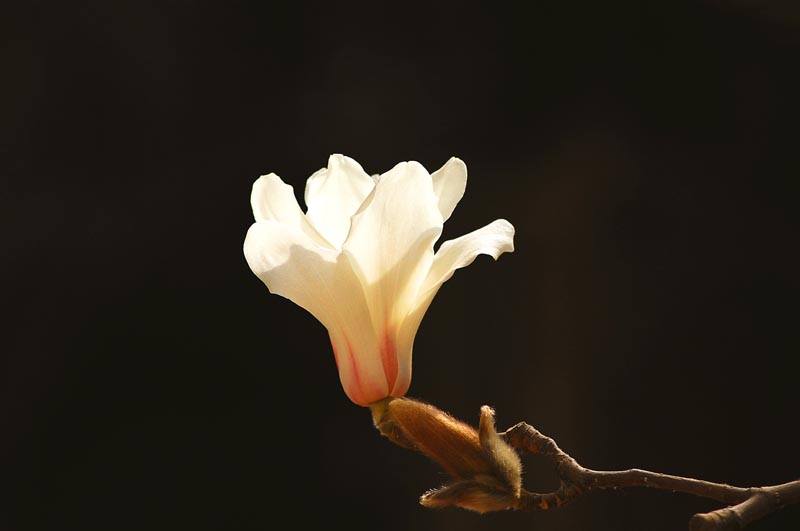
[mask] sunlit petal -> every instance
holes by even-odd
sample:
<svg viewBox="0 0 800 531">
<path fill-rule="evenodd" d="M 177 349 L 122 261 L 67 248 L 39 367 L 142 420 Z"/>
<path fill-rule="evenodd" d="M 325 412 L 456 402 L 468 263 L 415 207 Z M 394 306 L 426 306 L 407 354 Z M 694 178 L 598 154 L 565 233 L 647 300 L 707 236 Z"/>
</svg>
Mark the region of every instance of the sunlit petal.
<svg viewBox="0 0 800 531">
<path fill-rule="evenodd" d="M 438 199 L 438 207 L 445 222 L 450 217 L 456 206 L 463 196 L 465 191 L 467 179 L 467 169 L 465 163 L 456 157 L 452 157 L 438 170 L 431 175 L 434 191 Z"/>
<path fill-rule="evenodd" d="M 350 229 L 350 218 L 360 207 L 375 185 L 373 180 L 354 159 L 341 155 L 335 154 L 330 156 L 327 168 L 319 170 L 308 179 L 305 191 L 305 200 L 307 207 L 307 217 L 324 238 L 337 248 L 341 247 Z"/>
<path fill-rule="evenodd" d="M 314 315 L 329 330 L 343 387 L 353 402 L 364 405 L 387 396 L 390 389 L 386 379 L 377 341 L 361 286 L 351 269 L 348 261 L 338 252 L 318 246 L 309 236 L 294 227 L 274 221 L 262 221 L 251 226 L 245 240 L 244 251 L 248 264 L 254 272 L 267 286 L 272 293 L 288 298 Z"/>
<path fill-rule="evenodd" d="M 442 284 L 452 276 L 456 269 L 467 266 L 480 254 L 487 254 L 496 259 L 504 252 L 513 252 L 514 227 L 505 220 L 496 220 L 488 225 L 461 237 L 443 243 L 436 254 L 431 268 L 419 292 L 410 312 L 397 332 L 398 352 L 411 352 L 416 334 L 423 318 L 429 306 Z"/>
<path fill-rule="evenodd" d="M 302 230 L 318 244 L 328 247 L 332 247 L 311 224 L 302 211 L 294 194 L 293 187 L 283 182 L 280 177 L 273 173 L 258 178 L 253 185 L 251 195 L 251 204 L 255 221 L 277 221 Z"/>
<path fill-rule="evenodd" d="M 433 245 L 441 233 L 442 219 L 428 172 L 416 161 L 399 164 L 380 177 L 373 193 L 364 206 L 353 218 L 353 226 L 343 248 L 363 284 L 367 302 L 379 340 L 385 337 L 383 355 L 387 363 L 387 378 L 391 385 L 393 373 L 397 375 L 395 387 L 407 387 L 410 380 L 410 353 L 401 352 L 396 343 L 397 330 L 414 302 L 418 290 L 427 275 L 433 261 Z"/>
<path fill-rule="evenodd" d="M 491 255 L 495 260 L 504 252 L 513 252 L 514 248 L 513 241 L 515 229 L 507 220 L 499 219 L 479 229 L 458 238 L 444 242 L 436 253 L 432 266 L 420 293 L 437 288 L 454 274 L 455 270 L 470 265 L 479 254 Z"/>
</svg>

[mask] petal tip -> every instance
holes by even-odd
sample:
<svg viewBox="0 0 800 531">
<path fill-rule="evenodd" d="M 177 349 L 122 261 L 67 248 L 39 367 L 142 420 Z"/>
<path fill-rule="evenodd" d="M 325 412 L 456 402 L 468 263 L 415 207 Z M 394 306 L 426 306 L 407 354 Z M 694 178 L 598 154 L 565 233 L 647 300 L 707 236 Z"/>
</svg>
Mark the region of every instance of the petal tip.
<svg viewBox="0 0 800 531">
<path fill-rule="evenodd" d="M 339 164 L 343 162 L 347 158 L 342 154 L 338 153 L 334 153 L 329 155 L 328 162 L 328 167 L 330 167 L 335 164 Z"/>
<path fill-rule="evenodd" d="M 458 167 L 463 168 L 463 169 L 466 174 L 466 164 L 463 160 L 456 156 L 452 156 L 447 162 L 446 164 L 452 164 L 458 166 Z"/>
<path fill-rule="evenodd" d="M 269 172 L 271 173 L 260 175 L 253 183 L 253 190 L 267 186 L 271 184 L 286 184 L 278 175 L 273 172 Z"/>
<path fill-rule="evenodd" d="M 512 253 L 515 249 L 514 245 L 515 227 L 507 220 L 501 218 L 496 221 L 498 227 L 501 231 L 506 233 L 507 240 L 504 245 L 500 246 L 498 254 L 493 259 L 498 260 L 500 255 L 507 253 Z"/>
</svg>

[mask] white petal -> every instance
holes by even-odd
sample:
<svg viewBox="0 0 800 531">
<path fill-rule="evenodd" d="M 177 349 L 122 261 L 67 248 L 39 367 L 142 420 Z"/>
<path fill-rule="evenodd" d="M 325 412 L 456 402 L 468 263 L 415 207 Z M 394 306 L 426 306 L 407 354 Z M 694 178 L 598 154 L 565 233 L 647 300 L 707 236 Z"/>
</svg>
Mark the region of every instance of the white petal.
<svg viewBox="0 0 800 531">
<path fill-rule="evenodd" d="M 456 206 L 464 194 L 466 186 L 467 176 L 467 169 L 465 163 L 456 157 L 452 157 L 445 165 L 431 175 L 434 191 L 438 198 L 438 207 L 445 222 L 450 217 Z"/>
<path fill-rule="evenodd" d="M 506 220 L 496 220 L 489 225 L 456 239 L 443 243 L 434 258 L 434 262 L 426 279 L 416 298 L 413 308 L 403 322 L 397 333 L 398 352 L 411 352 L 416 334 L 426 311 L 442 284 L 454 274 L 455 270 L 470 264 L 480 254 L 487 254 L 496 259 L 504 252 L 513 252 L 514 227 Z"/>
<path fill-rule="evenodd" d="M 251 196 L 251 205 L 256 222 L 269 220 L 276 221 L 298 228 L 308 235 L 318 244 L 328 247 L 332 247 L 310 223 L 301 209 L 294 194 L 293 187 L 285 183 L 274 172 L 257 179 L 253 185 Z"/>
<path fill-rule="evenodd" d="M 388 338 L 396 352 L 398 374 L 394 390 L 409 385 L 411 367 L 411 352 L 398 349 L 395 340 L 398 329 L 412 308 L 418 291 L 433 262 L 433 245 L 442 231 L 442 217 L 437 205 L 437 198 L 433 191 L 430 176 L 422 166 L 414 161 L 399 164 L 379 178 L 372 194 L 365 202 L 363 207 L 352 219 L 352 229 L 342 249 L 353 264 L 356 272 L 360 277 L 378 338 Z"/>
<path fill-rule="evenodd" d="M 346 258 L 336 251 L 321 247 L 302 231 L 286 224 L 269 220 L 253 224 L 248 231 L 244 246 L 244 252 L 248 263 L 253 271 L 267 286 L 271 292 L 288 298 L 311 313 L 328 329 L 333 343 L 342 384 L 349 397 L 355 402 L 364 405 L 389 395 L 389 390 L 380 351 L 362 289 Z"/>
<path fill-rule="evenodd" d="M 414 340 L 422 320 L 427 310 L 435 295 L 437 290 L 430 290 L 425 300 L 417 299 L 417 304 L 413 310 L 408 314 L 399 326 L 395 334 L 396 340 L 396 347 L 398 354 L 398 366 L 404 369 L 399 372 L 394 386 L 391 392 L 391 396 L 399 397 L 405 395 L 410 385 L 412 373 L 412 361 Z"/>
<path fill-rule="evenodd" d="M 251 204 L 254 215 L 256 221 L 272 220 L 286 223 L 298 227 L 304 215 L 297 201 L 291 186 L 283 182 L 281 178 L 273 173 L 258 178 L 253 185 L 251 195 Z"/>
<path fill-rule="evenodd" d="M 338 311 L 332 299 L 320 295 L 333 288 L 337 277 L 337 264 L 338 252 L 319 246 L 304 233 L 297 228 L 283 223 L 268 220 L 253 224 L 248 231 L 244 245 L 244 254 L 251 269 L 267 286 L 271 292 L 286 297 L 307 310 L 325 325 L 336 324 Z"/>
<path fill-rule="evenodd" d="M 307 217 L 318 231 L 336 248 L 340 249 L 350 229 L 350 219 L 373 189 L 375 184 L 373 180 L 356 161 L 346 156 L 336 154 L 329 157 L 328 167 L 314 173 L 307 181 L 305 192 L 305 200 L 307 207 Z"/>
<path fill-rule="evenodd" d="M 503 252 L 513 252 L 514 227 L 507 220 L 499 219 L 482 228 L 455 239 L 444 242 L 436 253 L 432 266 L 419 295 L 428 290 L 437 288 L 454 274 L 455 270 L 470 265 L 479 254 L 491 255 L 496 260 Z"/>
</svg>

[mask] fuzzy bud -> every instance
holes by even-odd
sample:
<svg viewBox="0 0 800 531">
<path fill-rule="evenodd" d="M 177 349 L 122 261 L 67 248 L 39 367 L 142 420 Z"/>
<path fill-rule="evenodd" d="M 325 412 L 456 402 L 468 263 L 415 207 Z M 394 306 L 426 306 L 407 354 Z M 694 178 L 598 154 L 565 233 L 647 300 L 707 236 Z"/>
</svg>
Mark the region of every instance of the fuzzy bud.
<svg viewBox="0 0 800 531">
<path fill-rule="evenodd" d="M 478 430 L 431 405 L 408 398 L 396 398 L 381 401 L 372 405 L 373 419 L 378 430 L 398 445 L 423 453 L 447 471 L 454 481 L 438 489 L 432 490 L 423 495 L 420 501 L 425 507 L 441 507 L 453 505 L 479 512 L 483 512 L 515 508 L 519 501 L 521 486 L 521 462 L 516 452 L 496 433 L 493 410 L 487 406 L 483 406 Z"/>
</svg>

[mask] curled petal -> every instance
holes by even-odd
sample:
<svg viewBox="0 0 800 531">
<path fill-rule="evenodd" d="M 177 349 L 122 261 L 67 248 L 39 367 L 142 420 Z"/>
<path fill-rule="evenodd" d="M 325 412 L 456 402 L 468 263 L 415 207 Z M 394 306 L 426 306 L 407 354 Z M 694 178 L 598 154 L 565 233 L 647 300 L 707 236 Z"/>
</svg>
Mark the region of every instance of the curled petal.
<svg viewBox="0 0 800 531">
<path fill-rule="evenodd" d="M 438 199 L 438 207 L 442 215 L 444 222 L 448 219 L 463 196 L 465 192 L 467 177 L 467 169 L 465 163 L 456 157 L 452 157 L 438 170 L 431 175 L 434 191 Z"/>
<path fill-rule="evenodd" d="M 507 220 L 497 220 L 482 228 L 460 237 L 443 243 L 437 252 L 427 276 L 417 295 L 411 310 L 398 331 L 398 351 L 411 353 L 413 346 L 413 342 L 423 317 L 438 290 L 445 281 L 452 277 L 456 269 L 467 266 L 480 254 L 487 254 L 497 259 L 501 253 L 513 251 L 514 228 Z"/>
<path fill-rule="evenodd" d="M 307 207 L 307 217 L 317 230 L 335 247 L 340 249 L 350 229 L 350 218 L 359 208 L 375 186 L 374 181 L 354 159 L 338 154 L 330 155 L 328 166 L 316 172 L 308 179 L 305 191 L 305 200 Z"/>
<path fill-rule="evenodd" d="M 470 265 L 479 254 L 491 255 L 495 260 L 505 252 L 513 252 L 514 227 L 507 220 L 499 219 L 482 228 L 455 239 L 444 242 L 436 253 L 432 266 L 423 286 L 421 292 L 437 288 L 454 274 L 455 270 Z"/>
</svg>

